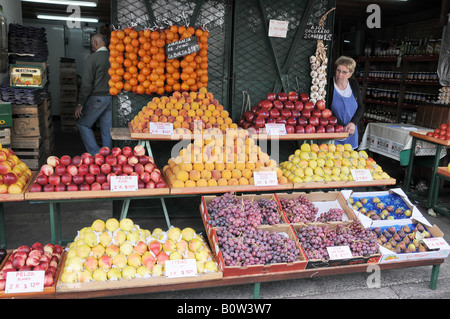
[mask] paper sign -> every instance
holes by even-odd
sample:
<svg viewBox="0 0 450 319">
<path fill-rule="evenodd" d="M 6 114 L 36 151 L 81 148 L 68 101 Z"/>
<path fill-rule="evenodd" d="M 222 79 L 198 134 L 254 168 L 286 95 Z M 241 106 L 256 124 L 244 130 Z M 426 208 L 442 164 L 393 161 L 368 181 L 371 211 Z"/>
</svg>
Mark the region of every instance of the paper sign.
<svg viewBox="0 0 450 319">
<path fill-rule="evenodd" d="M 330 257 L 330 259 L 344 259 L 353 258 L 352 254 L 350 250 L 349 246 L 335 246 L 331 247 L 326 247 L 329 255 Z"/>
<path fill-rule="evenodd" d="M 423 241 L 430 250 L 439 249 L 448 249 L 449 247 L 448 243 L 441 237 L 435 237 L 433 238 L 424 238 Z"/>
<path fill-rule="evenodd" d="M 42 292 L 44 289 L 44 285 L 45 271 L 19 271 L 17 272 L 8 272 L 6 278 L 5 294 L 14 293 Z"/>
<path fill-rule="evenodd" d="M 181 259 L 177 260 L 165 260 L 165 273 L 167 278 L 172 278 L 185 277 L 196 276 L 197 272 L 196 259 Z"/>
<path fill-rule="evenodd" d="M 274 171 L 257 171 L 253 173 L 254 181 L 254 185 L 257 186 L 274 186 L 278 185 L 277 173 Z"/>
<path fill-rule="evenodd" d="M 110 191 L 137 191 L 138 189 L 138 177 L 136 176 L 111 176 L 110 185 Z"/>
<path fill-rule="evenodd" d="M 285 125 L 283 124 L 278 123 L 276 124 L 272 123 L 268 123 L 264 125 L 266 126 L 265 127 L 268 135 L 285 135 L 287 134 Z"/>
<path fill-rule="evenodd" d="M 286 38 L 288 27 L 289 21 L 272 20 L 272 18 L 269 22 L 269 37 L 275 37 Z"/>
<path fill-rule="evenodd" d="M 350 170 L 353 177 L 354 181 L 362 182 L 371 181 L 373 180 L 373 178 L 369 170 L 365 169 L 354 169 Z"/>
<path fill-rule="evenodd" d="M 167 122 L 150 122 L 150 126 L 149 130 L 150 134 L 168 135 L 172 135 L 173 133 L 173 123 Z"/>
</svg>

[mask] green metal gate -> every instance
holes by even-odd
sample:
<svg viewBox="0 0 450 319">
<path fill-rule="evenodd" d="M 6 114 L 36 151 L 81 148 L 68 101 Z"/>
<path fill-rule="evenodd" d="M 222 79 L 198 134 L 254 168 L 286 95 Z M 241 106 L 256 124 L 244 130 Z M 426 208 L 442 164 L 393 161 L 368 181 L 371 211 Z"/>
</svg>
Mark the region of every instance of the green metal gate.
<svg viewBox="0 0 450 319">
<path fill-rule="evenodd" d="M 317 25 L 320 18 L 331 8 L 335 6 L 335 0 L 178 0 L 174 1 L 148 0 L 112 0 L 112 20 L 115 27 L 135 26 L 140 27 L 166 27 L 172 24 L 181 25 L 188 24 L 195 27 L 204 26 L 210 32 L 208 54 L 208 88 L 230 113 L 235 123 L 240 118 L 244 91 L 248 93 L 254 105 L 270 92 L 297 90 L 308 93 L 311 83 L 309 57 L 315 53 L 317 41 L 303 39 L 304 28 L 309 24 Z M 125 92 L 114 98 L 113 109 L 113 127 L 124 127 L 153 96 L 141 95 Z M 271 19 L 289 21 L 287 38 L 278 38 L 268 37 L 268 26 Z M 333 31 L 334 15 L 332 12 L 326 20 L 326 25 Z M 331 50 L 327 50 L 329 56 Z"/>
</svg>

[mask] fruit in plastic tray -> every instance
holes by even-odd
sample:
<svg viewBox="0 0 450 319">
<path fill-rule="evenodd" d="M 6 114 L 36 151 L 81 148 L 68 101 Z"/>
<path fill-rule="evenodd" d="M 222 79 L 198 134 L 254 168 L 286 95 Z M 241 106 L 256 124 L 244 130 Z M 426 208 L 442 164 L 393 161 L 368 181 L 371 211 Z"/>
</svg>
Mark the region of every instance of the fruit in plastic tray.
<svg viewBox="0 0 450 319">
<path fill-rule="evenodd" d="M 410 218 L 412 214 L 412 210 L 406 203 L 400 195 L 393 193 L 381 196 L 369 197 L 350 197 L 349 201 L 353 208 L 354 209 L 368 217 L 374 220 L 390 220 L 399 219 Z"/>
</svg>

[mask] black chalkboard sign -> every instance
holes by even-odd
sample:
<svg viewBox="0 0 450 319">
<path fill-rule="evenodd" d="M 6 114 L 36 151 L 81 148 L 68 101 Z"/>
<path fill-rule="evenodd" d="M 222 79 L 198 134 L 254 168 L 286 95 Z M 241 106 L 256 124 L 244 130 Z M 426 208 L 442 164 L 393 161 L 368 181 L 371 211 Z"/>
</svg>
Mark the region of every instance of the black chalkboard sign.
<svg viewBox="0 0 450 319">
<path fill-rule="evenodd" d="M 200 51 L 196 35 L 191 37 L 187 38 L 167 44 L 166 47 L 167 60 L 173 59 L 191 54 L 192 53 Z"/>
<path fill-rule="evenodd" d="M 333 37 L 333 34 L 332 34 L 330 29 L 326 27 L 320 26 L 316 26 L 312 25 L 305 29 L 305 30 L 303 38 L 305 39 L 322 40 L 327 41 L 331 41 Z"/>
</svg>

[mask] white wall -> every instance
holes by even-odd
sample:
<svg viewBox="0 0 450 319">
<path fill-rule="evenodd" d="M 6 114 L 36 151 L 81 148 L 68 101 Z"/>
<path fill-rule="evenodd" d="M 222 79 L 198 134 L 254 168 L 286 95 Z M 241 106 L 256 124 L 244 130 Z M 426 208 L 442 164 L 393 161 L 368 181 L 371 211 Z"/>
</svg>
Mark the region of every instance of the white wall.
<svg viewBox="0 0 450 319">
<path fill-rule="evenodd" d="M 21 1 L 19 0 L 0 0 L 0 5 L 2 5 L 3 9 L 3 14 L 7 21 L 7 24 L 12 23 L 17 23 L 21 24 L 23 23 Z M 10 80 L 9 79 L 8 72 L 4 73 L 0 73 L 0 83 L 1 83 L 5 82 Z"/>
</svg>

